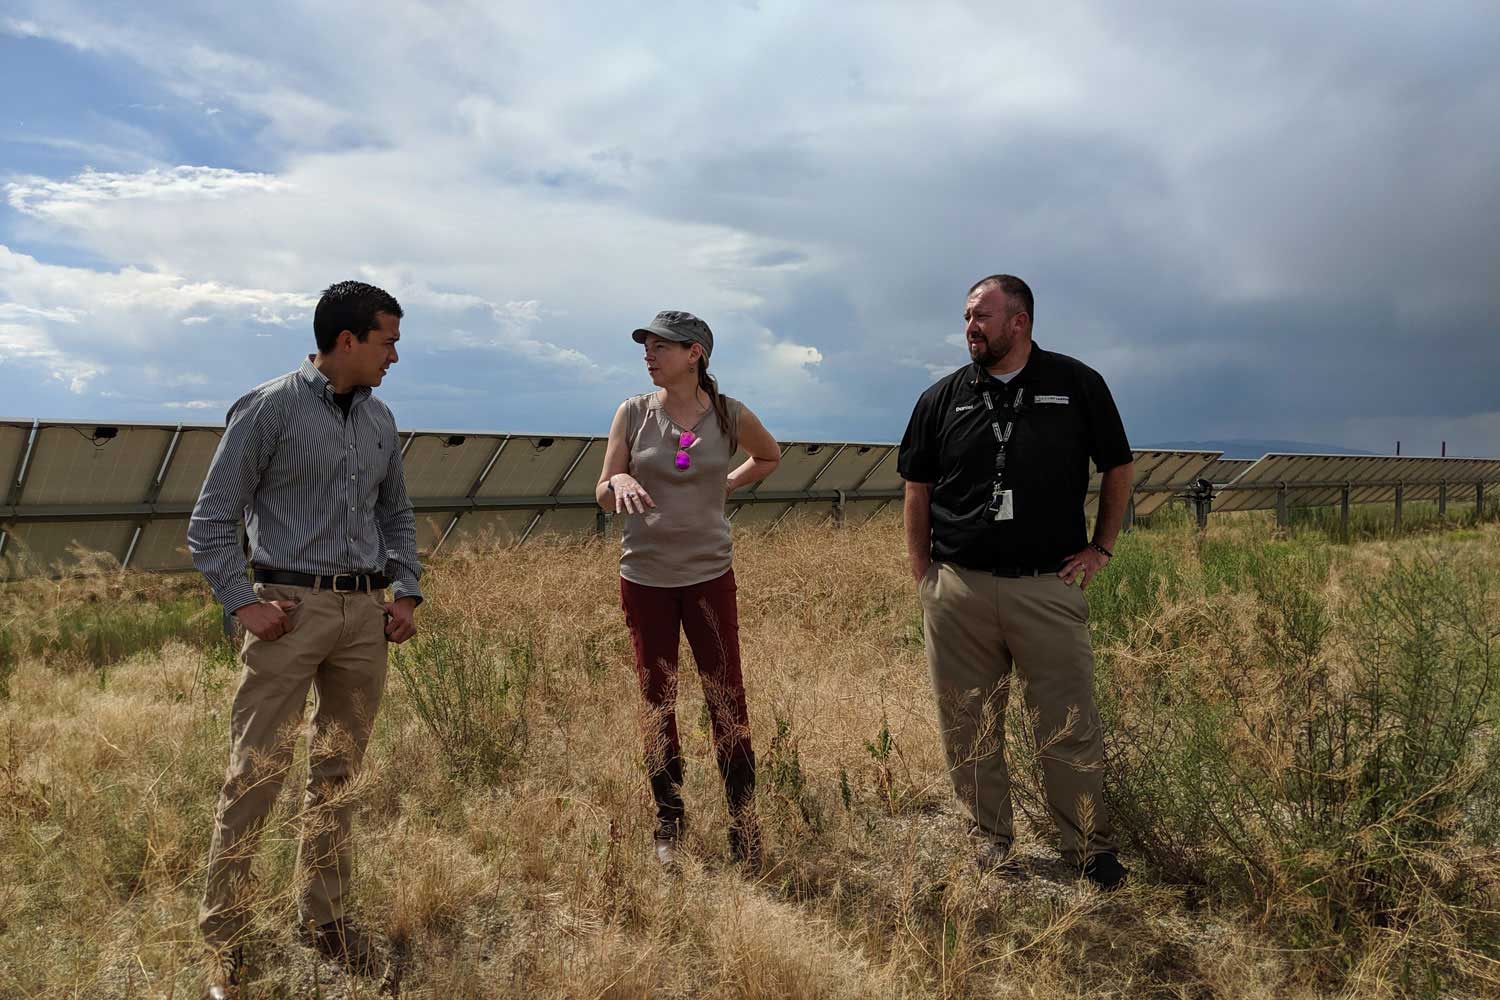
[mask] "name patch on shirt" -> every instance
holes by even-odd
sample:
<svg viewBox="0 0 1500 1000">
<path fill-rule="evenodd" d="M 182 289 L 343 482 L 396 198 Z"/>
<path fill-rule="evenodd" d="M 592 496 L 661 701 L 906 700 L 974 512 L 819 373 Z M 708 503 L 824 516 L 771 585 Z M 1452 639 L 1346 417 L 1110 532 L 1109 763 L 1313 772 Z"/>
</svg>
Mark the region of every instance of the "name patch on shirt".
<svg viewBox="0 0 1500 1000">
<path fill-rule="evenodd" d="M 967 405 L 957 406 L 954 410 L 955 413 L 968 411 L 974 409 L 977 404 L 969 404 Z"/>
<path fill-rule="evenodd" d="M 1056 404 L 1067 405 L 1070 401 L 1070 397 L 1065 395 L 1038 395 L 1034 397 L 1035 404 Z"/>
</svg>

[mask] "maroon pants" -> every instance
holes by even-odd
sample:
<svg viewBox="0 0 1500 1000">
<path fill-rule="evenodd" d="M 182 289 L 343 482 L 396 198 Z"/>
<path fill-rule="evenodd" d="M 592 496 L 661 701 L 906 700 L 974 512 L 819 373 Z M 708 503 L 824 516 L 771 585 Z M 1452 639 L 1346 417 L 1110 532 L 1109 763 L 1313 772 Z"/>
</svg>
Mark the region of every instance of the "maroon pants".
<svg viewBox="0 0 1500 1000">
<path fill-rule="evenodd" d="M 680 635 L 685 633 L 697 665 L 710 718 L 717 764 L 724 783 L 732 819 L 742 815 L 753 799 L 755 772 L 740 659 L 735 577 L 732 569 L 719 578 L 688 587 L 668 588 L 646 586 L 621 579 L 621 601 L 634 648 L 636 672 L 645 702 L 642 725 L 648 774 L 657 813 L 657 836 L 675 837 L 681 834 L 684 813 L 680 789 L 683 779 L 683 764 L 675 716 Z"/>
</svg>

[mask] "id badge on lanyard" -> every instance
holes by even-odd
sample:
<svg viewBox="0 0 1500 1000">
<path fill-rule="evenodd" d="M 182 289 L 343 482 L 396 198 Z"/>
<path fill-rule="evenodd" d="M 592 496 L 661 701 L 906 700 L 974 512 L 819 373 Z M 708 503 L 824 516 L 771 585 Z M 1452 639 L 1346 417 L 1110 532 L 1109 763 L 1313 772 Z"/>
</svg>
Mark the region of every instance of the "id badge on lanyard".
<svg viewBox="0 0 1500 1000">
<path fill-rule="evenodd" d="M 1014 428 L 1016 414 L 1020 412 L 1025 388 L 1018 388 L 1012 403 L 1009 419 L 1002 430 L 997 417 L 995 407 L 989 389 L 984 390 L 983 395 L 986 407 L 991 416 L 991 427 L 997 442 L 995 481 L 992 492 L 992 499 L 985 513 L 996 522 L 1014 520 L 1014 498 L 1012 490 L 1005 488 L 1004 482 L 1008 443 Z"/>
</svg>

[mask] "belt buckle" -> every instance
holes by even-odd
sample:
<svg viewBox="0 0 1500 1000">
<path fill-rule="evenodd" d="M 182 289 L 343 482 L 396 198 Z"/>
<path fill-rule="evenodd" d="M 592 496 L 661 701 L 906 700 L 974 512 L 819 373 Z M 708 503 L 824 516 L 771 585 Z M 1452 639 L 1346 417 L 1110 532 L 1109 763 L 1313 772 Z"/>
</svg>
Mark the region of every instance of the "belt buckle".
<svg viewBox="0 0 1500 1000">
<path fill-rule="evenodd" d="M 331 589 L 337 593 L 350 593 L 359 591 L 359 575 L 350 573 L 344 574 L 335 574 L 332 579 Z M 346 588 L 341 588 L 338 582 L 342 579 L 347 579 L 351 581 L 350 585 Z"/>
</svg>

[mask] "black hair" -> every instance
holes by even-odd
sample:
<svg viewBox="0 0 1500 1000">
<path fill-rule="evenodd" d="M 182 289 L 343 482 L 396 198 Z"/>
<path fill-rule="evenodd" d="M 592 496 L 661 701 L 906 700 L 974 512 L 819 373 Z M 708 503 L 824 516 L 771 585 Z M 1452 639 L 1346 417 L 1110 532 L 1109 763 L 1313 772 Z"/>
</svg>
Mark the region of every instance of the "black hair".
<svg viewBox="0 0 1500 1000">
<path fill-rule="evenodd" d="M 322 294 L 315 310 L 313 323 L 316 342 L 320 353 L 326 354 L 332 351 L 341 332 L 348 329 L 360 343 L 366 340 L 369 332 L 377 327 L 377 313 L 387 313 L 399 319 L 403 316 L 402 308 L 394 297 L 380 288 L 359 281 L 342 281 L 329 286 Z"/>
<path fill-rule="evenodd" d="M 1025 311 L 1034 324 L 1034 301 L 1033 294 L 1027 283 L 1018 277 L 1006 274 L 997 274 L 985 277 L 974 283 L 969 290 L 967 297 L 972 297 L 977 291 L 986 290 L 995 287 L 1001 288 L 1014 306 L 1019 304 L 1019 308 L 1012 308 L 1011 313 Z"/>
</svg>

